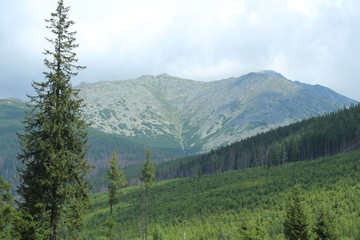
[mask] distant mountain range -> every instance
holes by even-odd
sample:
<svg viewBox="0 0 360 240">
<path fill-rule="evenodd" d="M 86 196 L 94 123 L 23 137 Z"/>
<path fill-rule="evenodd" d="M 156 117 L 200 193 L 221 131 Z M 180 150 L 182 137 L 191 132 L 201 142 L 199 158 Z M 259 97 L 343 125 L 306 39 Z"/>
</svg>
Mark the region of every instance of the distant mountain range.
<svg viewBox="0 0 360 240">
<path fill-rule="evenodd" d="M 118 153 L 122 167 L 142 162 L 145 158 L 145 150 L 152 147 L 146 145 L 132 142 L 118 135 L 108 134 L 92 128 L 88 128 L 88 140 L 89 150 L 87 156 L 91 165 L 97 167 L 91 170 L 90 176 L 94 191 L 99 191 L 102 187 L 106 186 L 104 174 L 107 166 L 107 162 L 111 157 L 111 153 L 114 151 Z M 20 132 L 24 129 L 22 122 L 25 116 L 24 112 L 26 109 L 25 102 L 17 99 L 0 99 L 0 176 L 4 176 L 5 180 L 13 184 L 16 184 L 17 169 L 21 165 L 17 159 L 17 155 L 20 151 L 20 145 L 16 132 Z M 155 162 L 169 160 L 180 156 L 174 153 L 164 152 L 152 148 L 152 158 Z"/>
<path fill-rule="evenodd" d="M 240 77 L 208 82 L 202 82 L 185 79 L 163 74 L 157 76 L 145 75 L 136 79 L 109 82 L 83 83 L 75 87 L 81 90 L 80 94 L 85 100 L 86 106 L 83 110 L 85 119 L 92 123 L 92 127 L 104 132 L 119 135 L 130 140 L 168 151 L 190 154 L 207 151 L 279 126 L 287 125 L 294 122 L 334 111 L 357 102 L 320 85 L 312 85 L 291 81 L 287 79 L 279 73 L 268 70 L 261 72 L 253 72 Z"/>
<path fill-rule="evenodd" d="M 146 75 L 136 79 L 109 82 L 83 83 L 75 88 L 80 89 L 80 95 L 84 98 L 86 106 L 83 110 L 84 118 L 93 125 L 89 130 L 89 142 L 90 146 L 88 157 L 92 165 L 96 166 L 91 178 L 96 179 L 95 191 L 104 186 L 102 176 L 106 167 L 106 162 L 111 156 L 112 151 L 118 152 L 123 165 L 130 165 L 144 161 L 144 149 L 152 149 L 152 158 L 156 161 L 166 161 L 181 156 L 204 152 L 257 134 L 279 126 L 287 125 L 293 122 L 334 111 L 357 102 L 322 86 L 290 81 L 278 73 L 271 71 L 253 72 L 240 77 L 210 82 L 202 82 L 178 78 L 164 74 L 157 76 Z M 19 141 L 15 133 L 21 131 L 23 127 L 21 122 L 25 115 L 25 102 L 15 99 L 0 99 L 0 173 L 9 183 L 15 177 L 19 166 L 16 156 L 19 151 Z"/>
</svg>

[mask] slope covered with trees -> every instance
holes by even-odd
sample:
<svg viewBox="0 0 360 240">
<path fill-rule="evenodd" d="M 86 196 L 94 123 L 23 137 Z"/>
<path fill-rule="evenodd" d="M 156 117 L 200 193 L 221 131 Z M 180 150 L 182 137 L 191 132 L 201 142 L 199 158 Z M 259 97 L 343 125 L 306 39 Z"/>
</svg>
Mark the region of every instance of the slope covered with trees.
<svg viewBox="0 0 360 240">
<path fill-rule="evenodd" d="M 360 192 L 360 150 L 339 154 L 335 156 L 306 161 L 285 164 L 273 167 L 256 167 L 243 170 L 229 171 L 224 173 L 200 176 L 164 181 L 155 184 L 149 192 L 149 228 L 150 236 L 160 236 L 164 239 L 184 239 L 184 235 L 189 239 L 285 239 L 284 232 L 284 225 L 289 197 L 293 197 L 293 190 L 295 185 L 299 186 L 302 191 L 301 196 L 301 203 L 310 235 L 314 237 L 322 221 L 321 217 L 325 211 L 331 220 L 331 226 L 340 239 L 360 239 L 360 222 L 359 218 L 360 210 L 359 200 Z M 141 239 L 140 227 L 139 223 L 141 214 L 140 205 L 141 186 L 126 188 L 118 204 L 113 207 L 113 218 L 119 225 L 118 231 L 124 239 Z M 101 239 L 105 234 L 104 222 L 109 212 L 106 193 L 92 194 L 93 206 L 86 218 L 86 229 L 83 233 L 87 239 Z M 245 238 L 255 234 L 264 236 L 260 238 Z M 323 218 L 324 222 L 329 218 Z"/>
<path fill-rule="evenodd" d="M 160 180 L 178 178 L 206 174 L 210 174 L 239 169 L 244 169 L 257 166 L 274 166 L 290 162 L 302 161 L 325 156 L 329 156 L 359 148 L 360 140 L 360 104 L 319 117 L 313 118 L 275 129 L 212 151 L 204 154 L 182 158 L 157 165 L 157 179 Z"/>
</svg>

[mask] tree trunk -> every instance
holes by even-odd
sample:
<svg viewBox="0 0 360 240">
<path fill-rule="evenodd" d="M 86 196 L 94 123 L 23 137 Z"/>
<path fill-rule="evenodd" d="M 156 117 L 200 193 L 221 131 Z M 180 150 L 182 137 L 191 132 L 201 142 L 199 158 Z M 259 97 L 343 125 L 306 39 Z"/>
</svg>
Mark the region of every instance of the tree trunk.
<svg viewBox="0 0 360 240">
<path fill-rule="evenodd" d="M 145 240 L 148 240 L 148 198 L 147 200 L 148 196 L 148 189 L 146 186 L 145 202 Z"/>
<path fill-rule="evenodd" d="M 51 223 L 50 230 L 50 240 L 56 240 L 57 238 L 57 213 L 56 206 L 53 206 L 51 210 L 51 214 L 50 225 Z"/>
</svg>

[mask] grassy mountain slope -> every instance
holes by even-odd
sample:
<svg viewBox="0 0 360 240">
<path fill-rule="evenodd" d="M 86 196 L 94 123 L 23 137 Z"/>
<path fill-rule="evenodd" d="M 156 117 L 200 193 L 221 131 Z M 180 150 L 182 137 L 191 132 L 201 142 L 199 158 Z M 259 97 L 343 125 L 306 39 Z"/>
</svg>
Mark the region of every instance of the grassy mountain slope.
<svg viewBox="0 0 360 240">
<path fill-rule="evenodd" d="M 150 223 L 149 227 L 151 234 L 157 227 L 165 239 L 182 239 L 185 232 L 188 239 L 241 239 L 240 228 L 246 228 L 251 229 L 258 225 L 257 219 L 261 217 L 260 226 L 268 235 L 268 239 L 285 239 L 282 233 L 284 217 L 284 209 L 289 195 L 294 184 L 300 184 L 304 191 L 305 204 L 310 226 L 313 227 L 315 219 L 321 209 L 327 209 L 334 218 L 334 225 L 341 239 L 360 239 L 360 204 L 359 200 L 360 192 L 360 150 L 355 151 L 309 161 L 290 163 L 274 167 L 259 167 L 243 170 L 238 170 L 217 174 L 158 182 L 150 192 Z M 118 224 L 118 231 L 121 231 L 123 239 L 140 239 L 139 231 L 140 211 L 139 200 L 143 189 L 139 186 L 127 188 L 114 209 L 114 218 Z M 84 233 L 88 239 L 99 239 L 107 233 L 105 224 L 109 211 L 106 193 L 93 194 L 93 206 L 86 218 L 86 229 Z"/>
<path fill-rule="evenodd" d="M 160 148 L 171 149 L 189 154 L 197 153 L 205 151 L 240 140 L 275 127 L 289 124 L 304 119 L 334 111 L 350 103 L 339 98 L 328 98 L 319 91 L 314 91 L 290 81 L 282 76 L 271 71 L 264 72 L 250 73 L 240 77 L 210 82 L 201 82 L 183 79 L 164 74 L 157 76 L 148 75 L 135 79 L 121 81 L 90 83 L 84 83 L 78 86 L 81 95 L 87 104 L 84 110 L 84 116 L 88 121 L 93 122 L 93 126 L 101 131 L 117 134 L 141 143 Z"/>
</svg>

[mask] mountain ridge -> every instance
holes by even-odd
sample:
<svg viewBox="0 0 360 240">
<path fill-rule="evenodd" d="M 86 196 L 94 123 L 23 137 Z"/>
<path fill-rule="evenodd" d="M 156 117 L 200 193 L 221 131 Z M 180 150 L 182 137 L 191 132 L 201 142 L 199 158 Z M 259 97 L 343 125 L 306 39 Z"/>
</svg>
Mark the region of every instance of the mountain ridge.
<svg viewBox="0 0 360 240">
<path fill-rule="evenodd" d="M 92 83 L 83 83 L 75 88 L 80 89 L 80 94 L 88 105 L 84 109 L 84 116 L 95 128 L 108 133 L 118 134 L 131 139 L 136 142 L 149 143 L 153 146 L 168 148 L 179 148 L 186 154 L 202 152 L 236 141 L 279 126 L 286 125 L 307 118 L 320 115 L 337 110 L 356 102 L 332 91 L 333 95 L 332 99 L 318 92 L 326 87 L 316 89 L 308 85 L 297 84 L 282 75 L 270 70 L 260 72 L 252 72 L 242 76 L 209 82 L 203 82 L 180 78 L 165 74 L 156 76 L 146 75 L 133 79 Z"/>
</svg>

